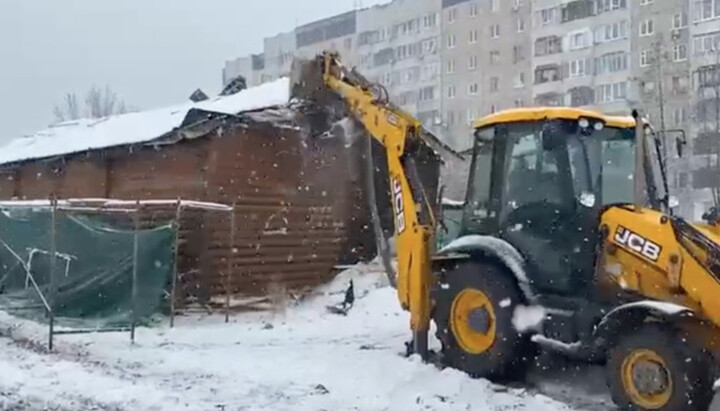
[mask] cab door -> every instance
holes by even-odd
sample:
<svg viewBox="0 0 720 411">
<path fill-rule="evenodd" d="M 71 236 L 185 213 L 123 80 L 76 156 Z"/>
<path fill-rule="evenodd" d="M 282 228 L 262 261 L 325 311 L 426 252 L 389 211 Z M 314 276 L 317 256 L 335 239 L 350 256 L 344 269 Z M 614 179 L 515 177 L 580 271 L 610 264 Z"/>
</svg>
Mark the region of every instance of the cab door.
<svg viewBox="0 0 720 411">
<path fill-rule="evenodd" d="M 543 122 L 536 123 L 510 124 L 497 128 L 498 136 L 507 142 L 501 178 L 504 184 L 498 187 L 496 195 L 499 200 L 498 225 L 498 236 L 515 246 L 526 259 L 529 278 L 538 292 L 552 294 L 577 294 L 579 286 L 584 286 L 592 272 L 593 260 L 587 266 L 586 261 L 592 254 L 592 245 L 584 240 L 593 236 L 591 232 L 594 226 L 591 207 L 583 207 L 576 192 L 576 182 L 578 163 L 571 163 L 566 136 L 548 140 L 543 138 Z"/>
</svg>

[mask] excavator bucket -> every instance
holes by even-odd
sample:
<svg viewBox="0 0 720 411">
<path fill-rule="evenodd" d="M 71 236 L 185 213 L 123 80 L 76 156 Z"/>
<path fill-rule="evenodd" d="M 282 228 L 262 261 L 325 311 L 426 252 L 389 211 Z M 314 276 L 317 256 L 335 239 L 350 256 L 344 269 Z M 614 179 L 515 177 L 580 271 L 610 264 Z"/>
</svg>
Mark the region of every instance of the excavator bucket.
<svg viewBox="0 0 720 411">
<path fill-rule="evenodd" d="M 294 59 L 290 74 L 290 97 L 296 104 L 296 110 L 303 115 L 313 131 L 320 134 L 333 132 L 333 134 L 338 131 L 332 129 L 340 121 L 348 118 L 349 114 L 348 108 L 344 100 L 332 90 L 327 87 L 323 78 L 324 68 L 324 60 L 319 56 L 313 59 Z"/>
</svg>

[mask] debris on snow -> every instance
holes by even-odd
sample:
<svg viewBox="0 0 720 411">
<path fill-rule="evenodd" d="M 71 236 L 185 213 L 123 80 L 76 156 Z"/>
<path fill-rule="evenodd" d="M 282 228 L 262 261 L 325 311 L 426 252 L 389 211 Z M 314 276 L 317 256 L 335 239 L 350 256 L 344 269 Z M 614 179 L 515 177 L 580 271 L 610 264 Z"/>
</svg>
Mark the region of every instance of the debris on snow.
<svg viewBox="0 0 720 411">
<path fill-rule="evenodd" d="M 581 347 L 581 342 L 567 343 L 545 337 L 546 336 L 536 334 L 531 337 L 531 341 L 542 345 L 546 347 L 552 348 L 557 351 L 566 352 L 577 352 Z"/>
<path fill-rule="evenodd" d="M 540 328 L 545 318 L 547 313 L 545 308 L 541 306 L 532 306 L 518 305 L 514 310 L 512 322 L 517 331 L 521 332 L 534 331 L 540 331 Z"/>
<path fill-rule="evenodd" d="M 130 344 L 126 334 L 101 334 L 69 335 L 56 338 L 56 352 L 49 354 L 30 352 L 15 345 L 18 335 L 42 345 L 46 338 L 47 327 L 0 313 L 0 330 L 15 327 L 11 338 L 0 337 L 0 392 L 11 392 L 10 401 L 20 398 L 40 400 L 41 408 L 78 409 L 87 408 L 129 410 L 213 410 L 231 404 L 233 409 L 274 410 L 306 409 L 311 410 L 427 410 L 444 411 L 468 409 L 488 410 L 503 409 L 542 411 L 572 411 L 569 407 L 548 397 L 523 390 L 498 386 L 482 379 L 474 379 L 454 369 L 439 370 L 416 357 L 402 357 L 403 344 L 409 336 L 409 314 L 399 307 L 396 291 L 388 286 L 386 276 L 378 264 L 357 265 L 345 271 L 314 295 L 287 310 L 280 319 L 268 313 L 247 313 L 233 317 L 230 324 L 225 324 L 223 316 L 183 317 L 177 319 L 176 327 L 138 328 L 135 346 Z M 345 292 L 350 279 L 354 282 L 355 303 L 352 316 L 340 317 L 327 313 L 324 308 Z M 6 405 L 0 395 L 0 409 Z"/>
</svg>

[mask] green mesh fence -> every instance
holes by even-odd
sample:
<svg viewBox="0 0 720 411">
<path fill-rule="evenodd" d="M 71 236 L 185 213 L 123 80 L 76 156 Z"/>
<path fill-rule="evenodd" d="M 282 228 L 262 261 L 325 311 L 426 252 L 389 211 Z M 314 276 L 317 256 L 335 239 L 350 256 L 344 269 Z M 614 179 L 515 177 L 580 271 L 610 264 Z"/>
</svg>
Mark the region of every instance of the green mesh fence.
<svg viewBox="0 0 720 411">
<path fill-rule="evenodd" d="M 43 297 L 52 305 L 57 325 L 82 328 L 120 327 L 129 325 L 132 320 L 133 306 L 138 323 L 146 323 L 155 314 L 164 312 L 169 304 L 169 293 L 173 269 L 175 229 L 171 222 L 156 224 L 156 228 L 137 230 L 138 243 L 136 289 L 136 297 L 133 303 L 133 263 L 135 233 L 126 214 L 123 219 L 102 214 L 83 214 L 73 211 L 57 211 L 55 217 L 55 251 L 54 258 L 51 230 L 52 212 L 49 207 L 17 208 L 0 208 L 0 309 L 11 310 L 18 315 L 41 320 L 47 315 L 44 308 Z M 52 284 L 50 273 L 53 258 L 54 264 Z M 33 286 L 32 279 L 37 283 L 37 288 Z"/>
</svg>

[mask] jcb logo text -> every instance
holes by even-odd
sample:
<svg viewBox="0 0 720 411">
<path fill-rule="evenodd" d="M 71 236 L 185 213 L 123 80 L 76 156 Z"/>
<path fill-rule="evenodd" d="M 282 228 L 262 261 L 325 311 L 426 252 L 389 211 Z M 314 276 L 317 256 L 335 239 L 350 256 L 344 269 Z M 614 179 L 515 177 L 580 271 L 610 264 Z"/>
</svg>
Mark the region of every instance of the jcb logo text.
<svg viewBox="0 0 720 411">
<path fill-rule="evenodd" d="M 661 247 L 657 244 L 648 239 L 641 236 L 622 226 L 618 226 L 615 235 L 615 242 L 620 245 L 625 246 L 653 261 L 657 261 L 661 251 Z"/>
<path fill-rule="evenodd" d="M 397 178 L 394 178 L 392 186 L 393 190 L 393 201 L 396 213 L 396 222 L 397 234 L 401 234 L 405 228 L 404 203 L 402 193 L 402 188 L 401 184 Z"/>
</svg>

